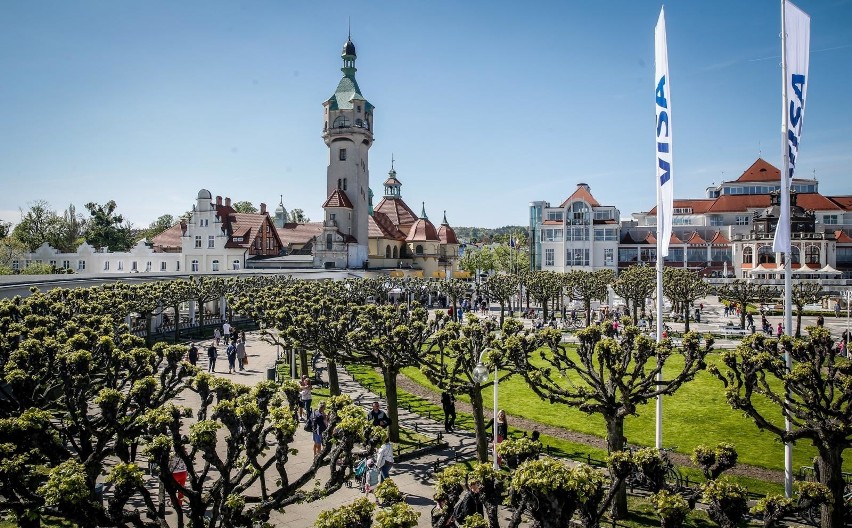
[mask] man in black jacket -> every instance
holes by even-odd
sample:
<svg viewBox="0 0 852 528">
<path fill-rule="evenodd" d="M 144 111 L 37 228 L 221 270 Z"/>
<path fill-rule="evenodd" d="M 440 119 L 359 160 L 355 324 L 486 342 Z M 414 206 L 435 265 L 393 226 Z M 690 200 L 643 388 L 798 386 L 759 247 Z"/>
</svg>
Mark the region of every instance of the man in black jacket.
<svg viewBox="0 0 852 528">
<path fill-rule="evenodd" d="M 450 434 L 453 430 L 456 417 L 455 402 L 455 395 L 446 390 L 442 392 L 441 399 L 443 411 L 445 415 L 445 431 Z"/>
</svg>

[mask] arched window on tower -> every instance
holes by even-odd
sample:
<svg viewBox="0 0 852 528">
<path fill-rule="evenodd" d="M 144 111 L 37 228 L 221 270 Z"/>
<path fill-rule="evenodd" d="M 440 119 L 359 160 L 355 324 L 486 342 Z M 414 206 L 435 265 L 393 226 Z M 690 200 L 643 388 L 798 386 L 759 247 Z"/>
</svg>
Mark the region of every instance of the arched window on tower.
<svg viewBox="0 0 852 528">
<path fill-rule="evenodd" d="M 336 118 L 335 119 L 333 123 L 333 128 L 345 128 L 350 126 L 349 122 L 346 116 L 341 115 Z"/>
<path fill-rule="evenodd" d="M 415 254 L 418 255 L 423 255 L 424 253 L 424 249 L 422 245 L 417 245 L 415 249 Z"/>
<path fill-rule="evenodd" d="M 752 247 L 748 246 L 744 247 L 742 257 L 742 264 L 749 264 L 753 263 L 753 251 Z"/>
<path fill-rule="evenodd" d="M 393 257 L 394 259 L 398 258 L 398 249 L 395 245 L 393 248 Z"/>
</svg>

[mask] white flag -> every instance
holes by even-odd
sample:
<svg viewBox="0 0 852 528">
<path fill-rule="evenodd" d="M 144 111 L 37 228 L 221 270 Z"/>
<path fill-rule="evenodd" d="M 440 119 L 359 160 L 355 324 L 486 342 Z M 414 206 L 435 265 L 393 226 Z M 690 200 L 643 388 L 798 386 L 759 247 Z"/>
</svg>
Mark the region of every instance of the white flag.
<svg viewBox="0 0 852 528">
<path fill-rule="evenodd" d="M 657 164 L 656 175 L 657 197 L 657 232 L 660 254 L 657 258 L 667 257 L 672 229 L 673 203 L 671 106 L 669 77 L 668 72 L 667 42 L 664 12 L 662 7 L 655 30 L 655 90 L 656 112 L 656 148 Z"/>
<path fill-rule="evenodd" d="M 782 55 L 783 59 L 784 85 L 786 96 L 782 113 L 783 153 L 788 174 L 781 173 L 780 204 L 780 213 L 773 244 L 773 251 L 789 254 L 791 249 L 790 216 L 790 190 L 800 144 L 807 91 L 810 29 L 810 17 L 793 4 L 785 1 L 784 6 Z"/>
</svg>

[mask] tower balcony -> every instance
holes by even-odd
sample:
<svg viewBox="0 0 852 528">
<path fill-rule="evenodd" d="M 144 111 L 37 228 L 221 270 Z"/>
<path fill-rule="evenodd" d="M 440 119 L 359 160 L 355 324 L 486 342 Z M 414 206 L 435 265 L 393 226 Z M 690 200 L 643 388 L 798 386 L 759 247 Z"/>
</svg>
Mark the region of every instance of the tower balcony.
<svg viewBox="0 0 852 528">
<path fill-rule="evenodd" d="M 327 129 L 323 131 L 323 138 L 329 138 L 339 136 L 354 135 L 352 134 L 364 135 L 372 139 L 373 133 L 371 129 L 366 124 L 361 126 L 355 125 L 349 125 L 333 127 Z"/>
</svg>

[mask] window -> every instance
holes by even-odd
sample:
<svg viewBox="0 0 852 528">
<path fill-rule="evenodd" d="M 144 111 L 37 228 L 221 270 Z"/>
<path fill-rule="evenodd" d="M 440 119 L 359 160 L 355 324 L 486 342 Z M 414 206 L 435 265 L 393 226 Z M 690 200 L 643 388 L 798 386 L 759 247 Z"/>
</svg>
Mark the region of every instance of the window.
<svg viewBox="0 0 852 528">
<path fill-rule="evenodd" d="M 614 264 L 614 249 L 612 248 L 605 248 L 604 251 L 604 264 L 608 266 L 610 266 Z"/>
<path fill-rule="evenodd" d="M 852 247 L 836 247 L 836 263 L 839 265 L 849 266 L 852 265 Z"/>
<path fill-rule="evenodd" d="M 542 241 L 561 241 L 563 236 L 563 230 L 560 228 L 555 229 L 551 228 L 541 229 L 541 237 Z"/>
<path fill-rule="evenodd" d="M 12 263 L 12 269 L 15 270 L 19 270 L 20 266 L 19 261 L 17 260 L 13 260 Z"/>
<path fill-rule="evenodd" d="M 692 216 L 674 216 L 672 219 L 672 225 L 693 225 L 694 219 Z"/>
<path fill-rule="evenodd" d="M 594 211 L 594 220 L 612 220 L 614 215 L 612 209 L 607 209 L 603 210 L 598 210 Z"/>
<path fill-rule="evenodd" d="M 117 264 L 117 270 L 119 271 L 123 271 L 124 267 L 123 265 L 123 261 L 119 261 Z"/>
<path fill-rule="evenodd" d="M 199 261 L 197 260 L 192 260 L 191 265 L 191 271 L 194 272 L 198 272 L 199 270 Z"/>
<path fill-rule="evenodd" d="M 775 254 L 772 250 L 772 247 L 768 245 L 763 245 L 758 250 L 758 264 L 765 264 L 770 263 L 774 264 L 776 262 L 775 258 Z"/>
<path fill-rule="evenodd" d="M 753 249 L 750 247 L 744 247 L 743 251 L 742 262 L 742 263 L 746 264 L 750 264 L 753 263 Z"/>
<path fill-rule="evenodd" d="M 397 247 L 393 247 L 393 257 L 394 259 L 398 258 L 398 249 Z"/>
<path fill-rule="evenodd" d="M 735 224 L 739 226 L 745 226 L 749 225 L 749 216 L 747 215 L 737 215 L 735 219 Z"/>
<path fill-rule="evenodd" d="M 241 236 L 239 237 L 233 237 L 233 241 L 236 242 L 243 242 L 243 237 Z"/>
<path fill-rule="evenodd" d="M 640 260 L 643 262 L 656 262 L 656 248 L 646 248 L 642 247 L 644 248 L 640 248 Z"/>
<path fill-rule="evenodd" d="M 724 217 L 721 215 L 711 215 L 710 218 L 710 226 L 723 226 L 724 224 Z"/>
<path fill-rule="evenodd" d="M 566 232 L 566 240 L 579 241 L 585 241 L 589 240 L 589 228 L 585 227 L 571 227 Z"/>
<path fill-rule="evenodd" d="M 687 250 L 687 262 L 696 263 L 706 263 L 708 258 L 707 251 L 707 247 L 688 247 Z"/>
<path fill-rule="evenodd" d="M 176 264 L 176 271 L 178 271 L 179 272 L 181 267 L 180 262 L 181 261 L 177 261 Z"/>
<path fill-rule="evenodd" d="M 70 262 L 69 260 L 64 260 L 63 263 L 63 267 L 64 269 L 68 269 L 71 267 Z"/>
<path fill-rule="evenodd" d="M 587 225 L 590 223 L 591 213 L 590 208 L 583 202 L 574 202 L 571 206 L 571 210 L 569 218 L 571 225 Z"/>
<path fill-rule="evenodd" d="M 835 225 L 839 224 L 838 218 L 838 214 L 831 214 L 827 215 L 823 215 L 822 217 L 823 221 L 823 224 L 828 224 Z"/>
<path fill-rule="evenodd" d="M 332 250 L 333 246 L 333 243 L 332 234 L 328 233 L 330 234 L 326 234 L 326 250 Z"/>
<path fill-rule="evenodd" d="M 195 238 L 195 247 L 196 249 L 200 249 L 202 246 L 202 238 L 200 235 L 196 235 Z"/>
<path fill-rule="evenodd" d="M 711 262 L 715 264 L 719 264 L 725 262 L 732 263 L 732 252 L 731 248 L 721 247 L 713 247 L 711 250 Z"/>
<path fill-rule="evenodd" d="M 638 248 L 618 248 L 618 258 L 620 263 L 634 263 L 638 261 Z"/>
<path fill-rule="evenodd" d="M 555 266 L 555 250 L 552 248 L 546 248 L 545 251 L 544 266 Z"/>
<path fill-rule="evenodd" d="M 664 262 L 678 263 L 682 264 L 684 259 L 684 249 L 681 247 L 669 247 L 669 254 L 664 258 Z"/>
<path fill-rule="evenodd" d="M 219 271 L 219 260 L 213 260 L 212 263 L 212 271 L 217 272 L 215 271 Z"/>
<path fill-rule="evenodd" d="M 132 261 L 131 267 L 131 271 L 138 271 L 137 262 L 138 261 Z"/>
<path fill-rule="evenodd" d="M 358 104 L 356 108 L 358 113 L 361 113 L 361 106 L 359 105 Z"/>
<path fill-rule="evenodd" d="M 150 272 L 152 269 L 152 262 L 148 261 L 146 264 L 146 272 Z"/>
<path fill-rule="evenodd" d="M 599 229 L 595 229 L 595 241 L 617 241 L 618 239 L 617 234 L 618 228 L 606 228 L 602 229 L 598 228 Z"/>
<path fill-rule="evenodd" d="M 576 248 L 566 250 L 566 265 L 571 266 L 589 266 L 589 249 Z"/>
<path fill-rule="evenodd" d="M 805 252 L 806 264 L 820 264 L 820 250 L 818 246 L 811 245 L 806 248 Z"/>
<path fill-rule="evenodd" d="M 684 207 L 680 208 L 673 208 L 673 214 L 677 215 L 678 214 L 692 214 L 693 210 L 691 207 Z"/>
<path fill-rule="evenodd" d="M 347 158 L 347 151 L 345 148 L 341 148 L 339 151 L 339 160 L 341 161 L 345 161 Z"/>
<path fill-rule="evenodd" d="M 215 236 L 213 235 L 209 235 L 208 238 L 208 248 L 215 248 Z"/>
<path fill-rule="evenodd" d="M 391 258 L 391 246 L 387 245 L 385 251 L 385 258 Z"/>
<path fill-rule="evenodd" d="M 563 219 L 563 215 L 562 211 L 548 211 L 546 215 L 546 220 L 562 221 Z"/>
<path fill-rule="evenodd" d="M 56 263 L 58 263 L 54 260 L 50 260 L 49 263 L 50 266 L 54 268 L 56 267 Z"/>
<path fill-rule="evenodd" d="M 77 269 L 79 271 L 84 271 L 86 268 L 86 261 L 84 260 L 78 260 Z"/>
<path fill-rule="evenodd" d="M 268 250 L 272 250 L 273 243 L 272 245 L 273 239 L 271 238 L 267 238 L 266 241 L 267 241 L 267 245 L 266 249 Z"/>
<path fill-rule="evenodd" d="M 233 270 L 240 270 L 241 268 L 241 264 L 240 260 L 234 260 L 232 264 L 233 266 Z"/>
<path fill-rule="evenodd" d="M 348 119 L 344 116 L 341 115 L 336 118 L 335 119 L 333 123 L 333 128 L 344 128 L 349 127 L 349 123 Z"/>
<path fill-rule="evenodd" d="M 164 261 L 160 263 L 160 271 L 166 271 L 167 269 L 167 263 Z"/>
<path fill-rule="evenodd" d="M 424 249 L 422 245 L 417 245 L 415 249 L 415 254 L 418 255 L 423 255 L 424 253 Z"/>
<path fill-rule="evenodd" d="M 109 265 L 109 261 L 105 261 L 104 264 L 104 271 L 108 271 L 110 267 Z"/>
</svg>

